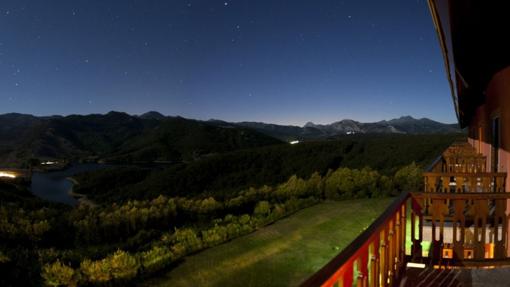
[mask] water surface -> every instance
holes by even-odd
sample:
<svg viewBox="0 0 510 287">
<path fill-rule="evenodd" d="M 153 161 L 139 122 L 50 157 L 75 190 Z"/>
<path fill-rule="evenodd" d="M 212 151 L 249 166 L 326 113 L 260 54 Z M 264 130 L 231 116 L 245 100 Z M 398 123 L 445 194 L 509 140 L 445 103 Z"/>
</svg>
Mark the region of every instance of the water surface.
<svg viewBox="0 0 510 287">
<path fill-rule="evenodd" d="M 79 202 L 73 197 L 69 193 L 74 183 L 67 178 L 80 173 L 91 171 L 107 167 L 109 165 L 93 163 L 88 163 L 84 164 L 75 164 L 61 171 L 43 172 L 34 172 L 32 176 L 31 189 L 32 193 L 39 197 L 50 201 L 63 203 L 71 205 L 75 205 Z"/>
</svg>

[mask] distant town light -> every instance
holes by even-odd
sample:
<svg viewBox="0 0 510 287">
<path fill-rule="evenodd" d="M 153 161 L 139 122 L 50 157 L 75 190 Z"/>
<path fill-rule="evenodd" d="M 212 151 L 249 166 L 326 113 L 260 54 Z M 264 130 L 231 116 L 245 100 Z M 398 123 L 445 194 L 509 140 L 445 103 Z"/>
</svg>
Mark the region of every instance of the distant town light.
<svg viewBox="0 0 510 287">
<path fill-rule="evenodd" d="M 292 145 L 300 143 L 299 142 L 299 140 L 293 140 L 295 141 L 290 141 L 291 146 Z"/>
<path fill-rule="evenodd" d="M 16 175 L 12 173 L 6 172 L 4 172 L 0 171 L 0 177 L 15 178 L 16 178 Z"/>
<path fill-rule="evenodd" d="M 47 161 L 45 162 L 40 163 L 43 165 L 53 165 L 58 163 L 59 162 L 49 161 Z"/>
</svg>

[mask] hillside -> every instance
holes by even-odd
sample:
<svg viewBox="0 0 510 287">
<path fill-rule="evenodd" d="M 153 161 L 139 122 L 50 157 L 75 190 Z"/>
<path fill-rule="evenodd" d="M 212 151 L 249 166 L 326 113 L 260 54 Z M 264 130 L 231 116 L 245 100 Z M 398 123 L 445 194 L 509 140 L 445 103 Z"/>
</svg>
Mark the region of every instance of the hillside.
<svg viewBox="0 0 510 287">
<path fill-rule="evenodd" d="M 112 201 L 136 198 L 152 198 L 162 194 L 174 196 L 204 196 L 227 197 L 234 195 L 244 188 L 266 184 L 276 184 L 284 181 L 294 174 L 300 177 L 306 178 L 316 171 L 324 175 L 330 169 L 336 169 L 340 167 L 361 168 L 368 166 L 385 174 L 390 175 L 400 168 L 414 161 L 422 166 L 426 166 L 459 136 L 454 134 L 446 135 L 402 135 L 382 134 L 380 135 L 365 135 L 345 136 L 339 140 L 308 142 L 292 145 L 279 145 L 236 151 L 208 157 L 201 160 L 177 165 L 161 170 L 150 171 L 134 168 L 120 168 L 94 172 L 83 175 L 79 181 L 84 183 L 78 186 L 78 193 L 85 193 L 97 201 Z"/>
<path fill-rule="evenodd" d="M 0 115 L 0 164 L 6 166 L 21 166 L 30 158 L 80 160 L 90 158 L 102 159 L 106 161 L 123 162 L 147 162 L 158 161 L 177 162 L 194 160 L 201 157 L 215 153 L 283 143 L 273 138 L 253 130 L 241 127 L 220 127 L 203 122 L 176 117 L 166 117 L 153 113 L 149 113 L 139 117 L 117 112 L 111 112 L 104 115 L 97 114 L 89 115 L 74 115 L 63 117 L 37 117 L 29 115 L 15 114 Z"/>
</svg>

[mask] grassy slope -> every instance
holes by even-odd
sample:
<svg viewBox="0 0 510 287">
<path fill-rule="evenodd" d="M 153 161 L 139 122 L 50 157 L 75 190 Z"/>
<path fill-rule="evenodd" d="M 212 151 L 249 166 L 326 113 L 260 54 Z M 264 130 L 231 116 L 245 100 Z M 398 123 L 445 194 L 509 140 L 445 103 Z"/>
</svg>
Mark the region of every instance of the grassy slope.
<svg viewBox="0 0 510 287">
<path fill-rule="evenodd" d="M 172 270 L 160 277 L 146 281 L 143 286 L 296 286 L 319 269 L 332 258 L 376 218 L 389 204 L 393 199 L 365 199 L 322 203 L 299 212 L 251 234 L 186 258 L 184 262 Z"/>
</svg>

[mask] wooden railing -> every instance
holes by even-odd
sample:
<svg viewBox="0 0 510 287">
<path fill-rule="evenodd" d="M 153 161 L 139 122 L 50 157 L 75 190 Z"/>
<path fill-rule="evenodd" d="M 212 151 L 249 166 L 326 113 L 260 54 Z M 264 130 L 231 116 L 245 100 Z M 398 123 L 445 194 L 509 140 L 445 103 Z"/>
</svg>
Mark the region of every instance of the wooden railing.
<svg viewBox="0 0 510 287">
<path fill-rule="evenodd" d="M 384 213 L 346 248 L 325 266 L 303 283 L 302 286 L 397 286 L 408 261 L 424 263 L 429 265 L 468 266 L 495 266 L 501 264 L 510 265 L 507 242 L 508 236 L 508 225 L 507 208 L 510 198 L 510 193 L 505 193 L 506 173 L 495 173 L 485 172 L 485 158 L 477 154 L 472 147 L 466 144 L 456 143 L 446 150 L 424 174 L 425 187 L 423 192 L 405 193 L 398 197 Z M 406 254 L 406 242 L 408 249 Z"/>
<path fill-rule="evenodd" d="M 411 198 L 409 193 L 404 193 L 396 199 L 386 211 L 380 216 L 359 236 L 346 248 L 325 266 L 301 285 L 304 286 L 392 286 L 394 282 L 398 281 L 404 269 L 405 251 L 406 219 L 408 202 Z M 415 207 L 419 208 L 419 204 L 415 204 Z"/>
<path fill-rule="evenodd" d="M 302 286 L 396 286 L 405 271 L 405 266 L 409 261 L 442 266 L 493 266 L 510 263 L 506 245 L 508 234 L 506 208 L 510 193 L 405 193 L 398 197 L 384 213 L 346 248 L 315 274 L 302 284 Z M 406 237 L 407 233 L 410 247 L 406 254 Z"/>
<path fill-rule="evenodd" d="M 495 173 L 483 172 L 471 173 L 463 172 L 465 173 L 457 172 L 424 172 L 424 191 L 428 193 L 453 193 L 476 192 L 505 192 L 505 184 L 507 173 Z"/>
<path fill-rule="evenodd" d="M 414 258 L 424 257 L 432 264 L 457 265 L 461 266 L 471 264 L 475 261 L 483 260 L 489 266 L 494 259 L 509 260 L 506 245 L 508 234 L 507 230 L 508 222 L 506 211 L 507 204 L 510 197 L 510 193 L 459 193 L 455 194 L 435 193 L 413 193 L 412 196 L 419 205 L 420 213 L 419 220 L 411 220 L 411 226 L 420 230 L 420 235 L 416 237 L 415 232 L 411 231 L 411 235 L 413 243 L 413 250 L 422 245 L 423 240 L 430 243 L 428 254 L 419 254 L 419 251 L 411 253 Z"/>
<path fill-rule="evenodd" d="M 441 171 L 450 173 L 454 172 L 463 173 L 473 173 L 486 172 L 486 157 L 481 154 L 477 153 L 473 147 L 467 143 L 454 143 L 447 149 L 442 153 Z"/>
</svg>

